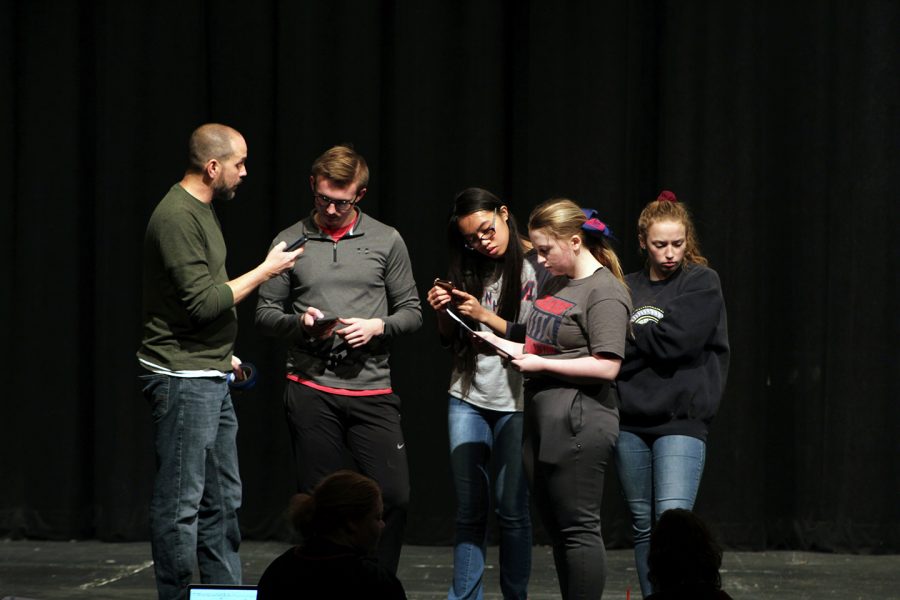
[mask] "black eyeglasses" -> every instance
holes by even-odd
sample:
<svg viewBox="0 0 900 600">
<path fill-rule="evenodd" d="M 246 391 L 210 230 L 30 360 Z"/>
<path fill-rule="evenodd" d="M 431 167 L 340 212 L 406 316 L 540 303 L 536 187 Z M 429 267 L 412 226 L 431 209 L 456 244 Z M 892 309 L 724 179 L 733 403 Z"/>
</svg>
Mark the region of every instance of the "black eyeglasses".
<svg viewBox="0 0 900 600">
<path fill-rule="evenodd" d="M 497 209 L 494 209 L 493 216 L 490 226 L 482 231 L 463 237 L 465 247 L 470 250 L 475 250 L 481 242 L 492 240 L 496 233 L 495 222 L 496 224 Z"/>
<path fill-rule="evenodd" d="M 353 207 L 357 202 L 357 196 L 350 200 L 336 199 L 320 194 L 314 194 L 313 198 L 316 205 L 322 208 L 326 208 L 330 204 L 334 204 L 336 211 L 345 211 Z"/>
</svg>

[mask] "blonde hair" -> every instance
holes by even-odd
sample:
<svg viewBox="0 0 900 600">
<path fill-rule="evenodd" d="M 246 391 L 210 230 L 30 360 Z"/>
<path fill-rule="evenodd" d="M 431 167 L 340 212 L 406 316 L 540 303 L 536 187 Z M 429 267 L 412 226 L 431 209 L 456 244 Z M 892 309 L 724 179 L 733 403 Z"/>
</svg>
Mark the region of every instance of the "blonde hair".
<svg viewBox="0 0 900 600">
<path fill-rule="evenodd" d="M 570 199 L 562 198 L 555 198 L 546 201 L 534 209 L 529 218 L 528 227 L 529 231 L 542 229 L 548 231 L 552 237 L 559 239 L 567 239 L 573 236 L 578 236 L 594 257 L 616 277 L 624 286 L 624 276 L 619 259 L 607 240 L 602 234 L 592 234 L 582 228 L 587 219 L 580 206 Z"/>
<path fill-rule="evenodd" d="M 329 179 L 342 189 L 350 186 L 355 183 L 358 191 L 366 187 L 369 179 L 369 170 L 365 159 L 353 149 L 352 144 L 341 144 L 331 148 L 318 157 L 312 165 L 311 174 L 317 181 L 320 176 Z"/>
<path fill-rule="evenodd" d="M 677 200 L 674 193 L 664 189 L 657 199 L 647 204 L 640 214 L 637 226 L 639 242 L 646 247 L 648 229 L 657 222 L 670 222 L 681 223 L 685 228 L 685 247 L 684 262 L 707 266 L 709 261 L 702 255 L 692 219 L 686 206 Z"/>
</svg>

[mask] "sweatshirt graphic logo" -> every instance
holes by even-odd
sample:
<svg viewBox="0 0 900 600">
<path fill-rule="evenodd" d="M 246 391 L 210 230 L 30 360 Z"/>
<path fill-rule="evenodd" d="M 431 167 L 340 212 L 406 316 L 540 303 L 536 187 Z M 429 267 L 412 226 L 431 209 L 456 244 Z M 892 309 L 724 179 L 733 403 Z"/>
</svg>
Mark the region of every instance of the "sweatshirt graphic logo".
<svg viewBox="0 0 900 600">
<path fill-rule="evenodd" d="M 631 318 L 631 323 L 634 324 L 659 323 L 664 317 L 664 311 L 657 307 L 648 305 L 637 308 L 634 310 Z"/>
<path fill-rule="evenodd" d="M 567 311 L 574 306 L 574 303 L 555 297 L 551 296 L 538 299 L 534 304 L 532 312 L 529 316 L 527 328 L 528 334 L 525 345 L 524 352 L 539 355 L 558 354 L 559 350 L 556 347 L 559 329 L 563 318 Z"/>
</svg>

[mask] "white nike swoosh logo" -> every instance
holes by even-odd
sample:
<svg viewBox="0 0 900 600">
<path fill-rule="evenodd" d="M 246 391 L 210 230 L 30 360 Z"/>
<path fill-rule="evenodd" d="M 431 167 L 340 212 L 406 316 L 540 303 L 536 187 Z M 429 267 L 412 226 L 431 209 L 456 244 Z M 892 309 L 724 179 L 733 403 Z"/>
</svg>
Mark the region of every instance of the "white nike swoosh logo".
<svg viewBox="0 0 900 600">
<path fill-rule="evenodd" d="M 405 443 L 400 443 L 396 445 L 398 450 L 403 448 L 405 445 Z"/>
</svg>

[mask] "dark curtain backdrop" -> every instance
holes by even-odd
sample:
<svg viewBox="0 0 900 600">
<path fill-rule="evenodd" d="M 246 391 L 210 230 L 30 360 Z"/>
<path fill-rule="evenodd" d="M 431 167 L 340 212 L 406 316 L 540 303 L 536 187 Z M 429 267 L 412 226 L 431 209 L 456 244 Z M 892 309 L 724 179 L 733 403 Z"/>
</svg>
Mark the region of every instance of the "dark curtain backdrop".
<svg viewBox="0 0 900 600">
<path fill-rule="evenodd" d="M 445 269 L 444 224 L 454 193 L 473 184 L 497 191 L 522 223 L 537 202 L 561 194 L 598 209 L 619 237 L 618 251 L 628 271 L 641 267 L 634 228 L 639 211 L 662 187 L 674 190 L 693 210 L 705 252 L 721 276 L 728 308 L 733 356 L 727 391 L 709 440 L 707 467 L 696 507 L 731 548 L 784 548 L 876 552 L 900 552 L 897 314 L 897 214 L 893 177 L 900 171 L 898 112 L 900 101 L 900 4 L 893 2 L 492 1 L 244 2 L 220 0 L 165 2 L 10 0 L 0 8 L 0 236 L 3 391 L 0 413 L 0 536 L 47 538 L 147 539 L 147 507 L 154 470 L 149 413 L 136 384 L 140 318 L 140 244 L 150 211 L 185 168 L 187 135 L 201 122 L 220 121 L 240 129 L 250 145 L 249 176 L 234 201 L 218 207 L 229 249 L 229 272 L 237 276 L 260 262 L 273 235 L 311 210 L 307 179 L 311 161 L 333 143 L 351 141 L 369 160 L 373 178 L 362 208 L 398 228 L 408 243 L 420 292 Z M 413 544 L 450 542 L 454 504 L 448 464 L 445 406 L 449 361 L 436 342 L 434 316 L 427 307 L 422 330 L 395 343 L 394 386 L 403 398 L 413 491 L 407 539 Z M 284 538 L 282 510 L 293 488 L 287 432 L 281 409 L 283 348 L 253 331 L 254 298 L 241 305 L 237 354 L 261 368 L 262 382 L 237 400 L 245 497 L 241 520 L 247 538 Z M 606 540 L 612 547 L 629 545 L 628 518 L 613 472 L 604 495 Z"/>
</svg>

